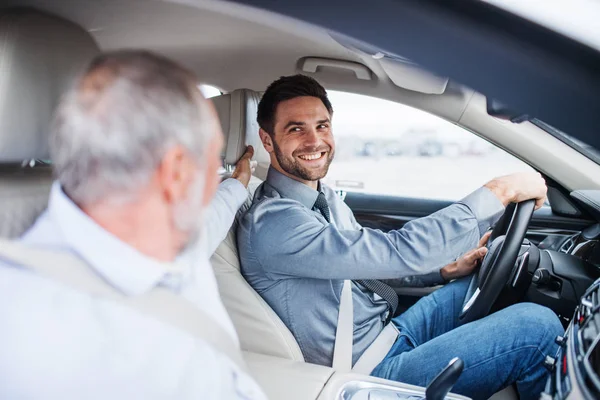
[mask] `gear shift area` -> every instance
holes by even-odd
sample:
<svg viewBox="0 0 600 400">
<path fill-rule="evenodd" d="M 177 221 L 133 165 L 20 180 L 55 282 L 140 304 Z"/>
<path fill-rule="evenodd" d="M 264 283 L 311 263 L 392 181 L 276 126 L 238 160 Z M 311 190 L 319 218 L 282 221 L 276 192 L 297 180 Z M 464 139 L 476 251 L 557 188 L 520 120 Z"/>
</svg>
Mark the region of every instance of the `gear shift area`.
<svg viewBox="0 0 600 400">
<path fill-rule="evenodd" d="M 465 399 L 465 397 L 448 393 L 452 388 L 462 373 L 464 366 L 464 362 L 458 358 L 454 358 L 449 363 L 428 385 L 427 388 L 421 388 L 416 386 L 406 385 L 406 387 L 394 387 L 372 382 L 350 381 L 342 389 L 339 399 L 344 400 L 454 400 Z"/>
</svg>

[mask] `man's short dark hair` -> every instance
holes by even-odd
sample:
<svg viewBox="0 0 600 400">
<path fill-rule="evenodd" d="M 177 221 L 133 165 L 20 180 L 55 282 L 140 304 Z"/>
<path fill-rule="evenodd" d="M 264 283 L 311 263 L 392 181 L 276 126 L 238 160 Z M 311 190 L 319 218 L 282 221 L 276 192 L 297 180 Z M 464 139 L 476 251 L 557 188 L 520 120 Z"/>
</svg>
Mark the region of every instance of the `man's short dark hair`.
<svg viewBox="0 0 600 400">
<path fill-rule="evenodd" d="M 333 113 L 333 108 L 328 98 L 326 90 L 314 79 L 308 76 L 299 74 L 291 76 L 283 76 L 269 85 L 264 94 L 258 106 L 257 121 L 262 129 L 271 135 L 274 135 L 275 115 L 279 103 L 299 97 L 309 96 L 319 98 L 323 103 L 330 115 Z"/>
</svg>

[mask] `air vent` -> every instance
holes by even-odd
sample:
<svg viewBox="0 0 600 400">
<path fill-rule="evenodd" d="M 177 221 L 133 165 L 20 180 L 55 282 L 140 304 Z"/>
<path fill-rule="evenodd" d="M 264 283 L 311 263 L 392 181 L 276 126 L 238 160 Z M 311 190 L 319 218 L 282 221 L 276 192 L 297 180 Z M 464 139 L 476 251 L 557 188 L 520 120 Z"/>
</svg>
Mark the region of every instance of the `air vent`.
<svg viewBox="0 0 600 400">
<path fill-rule="evenodd" d="M 580 324 L 582 331 L 585 325 L 584 321 L 585 321 L 592 315 L 599 314 L 598 312 L 600 309 L 600 279 L 599 279 L 587 289 L 586 293 L 582 296 L 578 313 L 578 321 Z"/>
<path fill-rule="evenodd" d="M 579 308 L 580 318 L 579 322 L 582 323 L 584 319 L 593 314 L 597 313 L 600 308 L 600 300 L 598 296 L 600 295 L 600 279 L 592 284 L 581 298 L 581 303 Z"/>
<path fill-rule="evenodd" d="M 577 235 L 573 235 L 568 238 L 561 246 L 559 250 L 561 252 L 566 254 L 570 254 L 570 253 L 575 246 L 576 243 Z"/>
<path fill-rule="evenodd" d="M 579 345 L 579 355 L 578 359 L 584 376 L 585 386 L 596 398 L 600 397 L 600 293 L 600 278 L 587 290 L 581 301 L 577 315 L 577 322 L 581 325 L 578 333 Z"/>
</svg>

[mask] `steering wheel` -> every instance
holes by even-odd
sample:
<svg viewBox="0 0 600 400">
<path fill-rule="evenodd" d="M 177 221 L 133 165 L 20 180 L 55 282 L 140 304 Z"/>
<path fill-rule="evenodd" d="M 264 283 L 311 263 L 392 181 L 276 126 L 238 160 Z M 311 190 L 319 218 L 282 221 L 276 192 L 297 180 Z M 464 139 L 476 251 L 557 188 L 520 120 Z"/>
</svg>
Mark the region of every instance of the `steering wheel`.
<svg viewBox="0 0 600 400">
<path fill-rule="evenodd" d="M 463 305 L 459 320 L 461 324 L 471 322 L 487 316 L 502 290 L 508 282 L 515 266 L 516 261 L 535 207 L 535 200 L 532 199 L 508 206 L 504 214 L 493 230 L 488 251 L 482 262 L 481 268 L 473 274 Z M 514 276 L 516 281 L 521 271 L 516 271 Z"/>
</svg>

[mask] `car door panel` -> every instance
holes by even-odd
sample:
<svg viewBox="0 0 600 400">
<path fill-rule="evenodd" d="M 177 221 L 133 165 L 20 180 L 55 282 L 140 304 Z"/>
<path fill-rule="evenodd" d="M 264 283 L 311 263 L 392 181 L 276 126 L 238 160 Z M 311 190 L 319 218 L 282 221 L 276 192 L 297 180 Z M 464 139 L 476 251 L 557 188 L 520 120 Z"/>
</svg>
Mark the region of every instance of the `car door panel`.
<svg viewBox="0 0 600 400">
<path fill-rule="evenodd" d="M 345 193 L 345 202 L 352 209 L 357 220 L 362 226 L 387 231 L 400 228 L 413 219 L 424 217 L 452 204 L 452 201 L 413 198 L 378 195 L 354 192 Z M 590 225 L 591 221 L 585 219 L 564 217 L 554 213 L 550 207 L 547 206 L 535 211 L 527 236 L 533 243 L 538 244 L 544 241 L 552 248 L 557 246 L 556 250 L 572 236 L 586 227 Z"/>
</svg>

